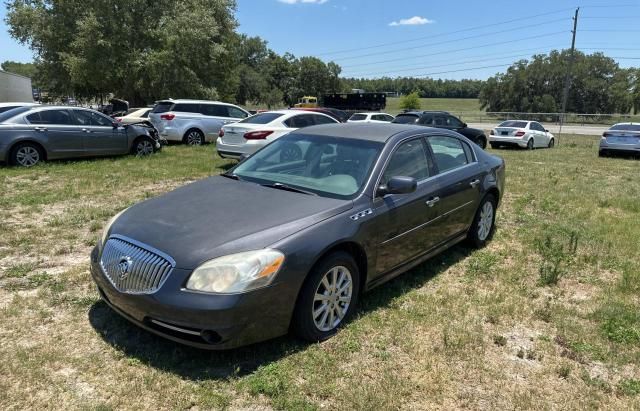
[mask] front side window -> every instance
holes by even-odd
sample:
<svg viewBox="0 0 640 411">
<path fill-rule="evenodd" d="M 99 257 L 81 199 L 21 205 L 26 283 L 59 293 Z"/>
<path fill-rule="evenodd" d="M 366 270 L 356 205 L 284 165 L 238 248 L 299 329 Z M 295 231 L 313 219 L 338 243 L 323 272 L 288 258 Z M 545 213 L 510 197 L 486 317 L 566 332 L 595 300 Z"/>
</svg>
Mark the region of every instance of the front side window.
<svg viewBox="0 0 640 411">
<path fill-rule="evenodd" d="M 400 114 L 393 119 L 393 123 L 400 124 L 411 124 L 416 123 L 419 117 L 415 115 Z"/>
<path fill-rule="evenodd" d="M 91 126 L 99 126 L 112 127 L 113 123 L 111 120 L 99 114 L 90 111 L 82 110 L 74 110 L 75 119 L 74 124 L 80 125 Z"/>
<path fill-rule="evenodd" d="M 243 111 L 235 107 L 229 106 L 227 107 L 228 111 L 228 116 L 232 118 L 246 118 L 247 114 Z"/>
<path fill-rule="evenodd" d="M 297 115 L 288 119 L 283 122 L 287 127 L 294 128 L 302 128 L 314 125 L 315 124 L 313 116 L 309 114 L 304 114 L 300 115 Z"/>
<path fill-rule="evenodd" d="M 442 173 L 469 164 L 469 160 L 463 145 L 464 143 L 455 137 L 441 136 L 427 137 L 434 156 L 434 159 L 439 172 Z"/>
<path fill-rule="evenodd" d="M 72 124 L 71 118 L 69 112 L 66 110 L 44 110 L 31 114 L 27 116 L 27 120 L 32 124 L 40 124 L 63 125 L 68 125 Z"/>
<path fill-rule="evenodd" d="M 424 144 L 421 138 L 420 138 L 401 143 L 391 156 L 382 177 L 382 184 L 386 184 L 391 178 L 399 176 L 412 177 L 419 181 L 424 179 L 430 176 L 429 168 L 429 164 L 426 153 Z"/>
<path fill-rule="evenodd" d="M 453 128 L 461 128 L 463 127 L 463 123 L 458 119 L 457 118 L 452 116 L 448 116 L 447 119 L 447 126 Z"/>
<path fill-rule="evenodd" d="M 293 132 L 276 140 L 229 171 L 241 179 L 265 185 L 271 185 L 278 183 L 304 190 L 326 197 L 344 199 L 351 199 L 361 191 L 382 148 L 382 143 L 364 140 L 313 135 L 309 136 Z"/>
<path fill-rule="evenodd" d="M 349 119 L 349 120 L 354 121 L 363 121 L 367 119 L 367 115 L 363 114 L 353 114 Z"/>
<path fill-rule="evenodd" d="M 429 114 L 425 114 L 427 115 L 423 115 L 418 122 L 419 124 L 424 125 L 432 125 L 433 123 L 433 115 Z"/>
<path fill-rule="evenodd" d="M 336 121 L 326 116 L 320 115 L 314 114 L 316 115 L 313 115 L 314 124 L 318 125 L 325 124 L 332 124 L 336 123 Z"/>
</svg>

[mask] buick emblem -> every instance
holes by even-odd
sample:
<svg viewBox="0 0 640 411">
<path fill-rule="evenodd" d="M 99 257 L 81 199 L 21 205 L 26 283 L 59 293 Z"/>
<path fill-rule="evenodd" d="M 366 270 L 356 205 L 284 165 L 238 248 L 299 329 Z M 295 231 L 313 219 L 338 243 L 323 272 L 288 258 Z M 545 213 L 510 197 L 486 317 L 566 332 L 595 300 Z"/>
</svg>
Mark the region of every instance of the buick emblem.
<svg viewBox="0 0 640 411">
<path fill-rule="evenodd" d="M 133 263 L 131 257 L 127 256 L 121 258 L 117 266 L 118 271 L 118 275 L 121 280 L 124 280 L 129 275 L 131 267 L 132 267 Z"/>
</svg>

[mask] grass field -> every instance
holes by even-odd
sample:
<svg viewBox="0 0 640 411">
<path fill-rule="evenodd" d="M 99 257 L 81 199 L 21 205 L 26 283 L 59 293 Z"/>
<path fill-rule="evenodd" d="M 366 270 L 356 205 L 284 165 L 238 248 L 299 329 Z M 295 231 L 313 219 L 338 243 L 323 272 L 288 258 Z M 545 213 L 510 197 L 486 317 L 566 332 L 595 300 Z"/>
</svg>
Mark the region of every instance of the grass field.
<svg viewBox="0 0 640 411">
<path fill-rule="evenodd" d="M 439 110 L 451 112 L 453 114 L 464 112 L 470 112 L 474 113 L 483 112 L 480 107 L 479 99 L 438 98 L 421 98 L 420 101 L 421 105 L 420 109 L 425 110 Z M 387 105 L 384 112 L 395 115 L 403 110 L 400 107 L 400 98 L 387 98 Z"/>
<path fill-rule="evenodd" d="M 0 167 L 0 334 L 0 409 L 289 409 L 627 409 L 640 408 L 640 183 L 640 160 L 597 158 L 597 138 L 567 135 L 556 149 L 528 151 L 500 150 L 507 163 L 507 190 L 497 217 L 497 229 L 493 242 L 482 251 L 458 246 L 365 295 L 356 317 L 335 338 L 320 344 L 306 344 L 287 337 L 229 352 L 205 352 L 171 343 L 139 329 L 119 317 L 101 302 L 88 275 L 88 255 L 108 217 L 131 204 L 223 170 L 230 163 L 216 158 L 213 146 L 192 148 L 175 145 L 148 159 L 122 158 L 49 163 L 29 170 Z"/>
</svg>

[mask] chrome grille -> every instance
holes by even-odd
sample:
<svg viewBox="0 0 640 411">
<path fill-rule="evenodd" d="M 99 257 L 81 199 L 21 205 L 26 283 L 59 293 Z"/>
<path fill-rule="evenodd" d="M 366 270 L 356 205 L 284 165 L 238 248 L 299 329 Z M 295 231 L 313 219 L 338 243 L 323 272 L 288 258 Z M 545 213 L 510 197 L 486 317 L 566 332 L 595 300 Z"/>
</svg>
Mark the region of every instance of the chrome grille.
<svg viewBox="0 0 640 411">
<path fill-rule="evenodd" d="M 165 254 L 148 246 L 122 236 L 111 236 L 103 247 L 100 262 L 103 271 L 111 283 L 118 291 L 131 294 L 149 294 L 157 291 L 168 277 L 175 264 L 174 260 Z"/>
</svg>

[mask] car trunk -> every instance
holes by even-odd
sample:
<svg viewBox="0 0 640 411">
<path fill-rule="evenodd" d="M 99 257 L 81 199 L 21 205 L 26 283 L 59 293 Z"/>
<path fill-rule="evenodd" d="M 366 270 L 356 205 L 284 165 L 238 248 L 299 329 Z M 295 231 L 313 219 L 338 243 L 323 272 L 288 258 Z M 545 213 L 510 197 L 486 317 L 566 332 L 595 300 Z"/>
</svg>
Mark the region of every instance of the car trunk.
<svg viewBox="0 0 640 411">
<path fill-rule="evenodd" d="M 275 127 L 263 124 L 241 123 L 237 123 L 232 125 L 228 125 L 224 127 L 224 135 L 221 139 L 223 144 L 238 145 L 245 144 L 247 140 L 243 137 L 246 133 L 254 131 L 274 131 L 274 134 L 285 130 L 289 132 L 297 129 L 293 128 L 289 128 Z"/>
<path fill-rule="evenodd" d="M 519 131 L 525 131 L 521 128 L 511 127 L 498 127 L 496 128 L 495 129 L 495 136 L 500 137 L 516 137 L 515 133 L 516 134 Z"/>
<path fill-rule="evenodd" d="M 640 145 L 640 132 L 628 131 L 618 131 L 614 130 L 612 131 L 608 131 L 604 133 L 607 143 L 612 144 Z"/>
</svg>

